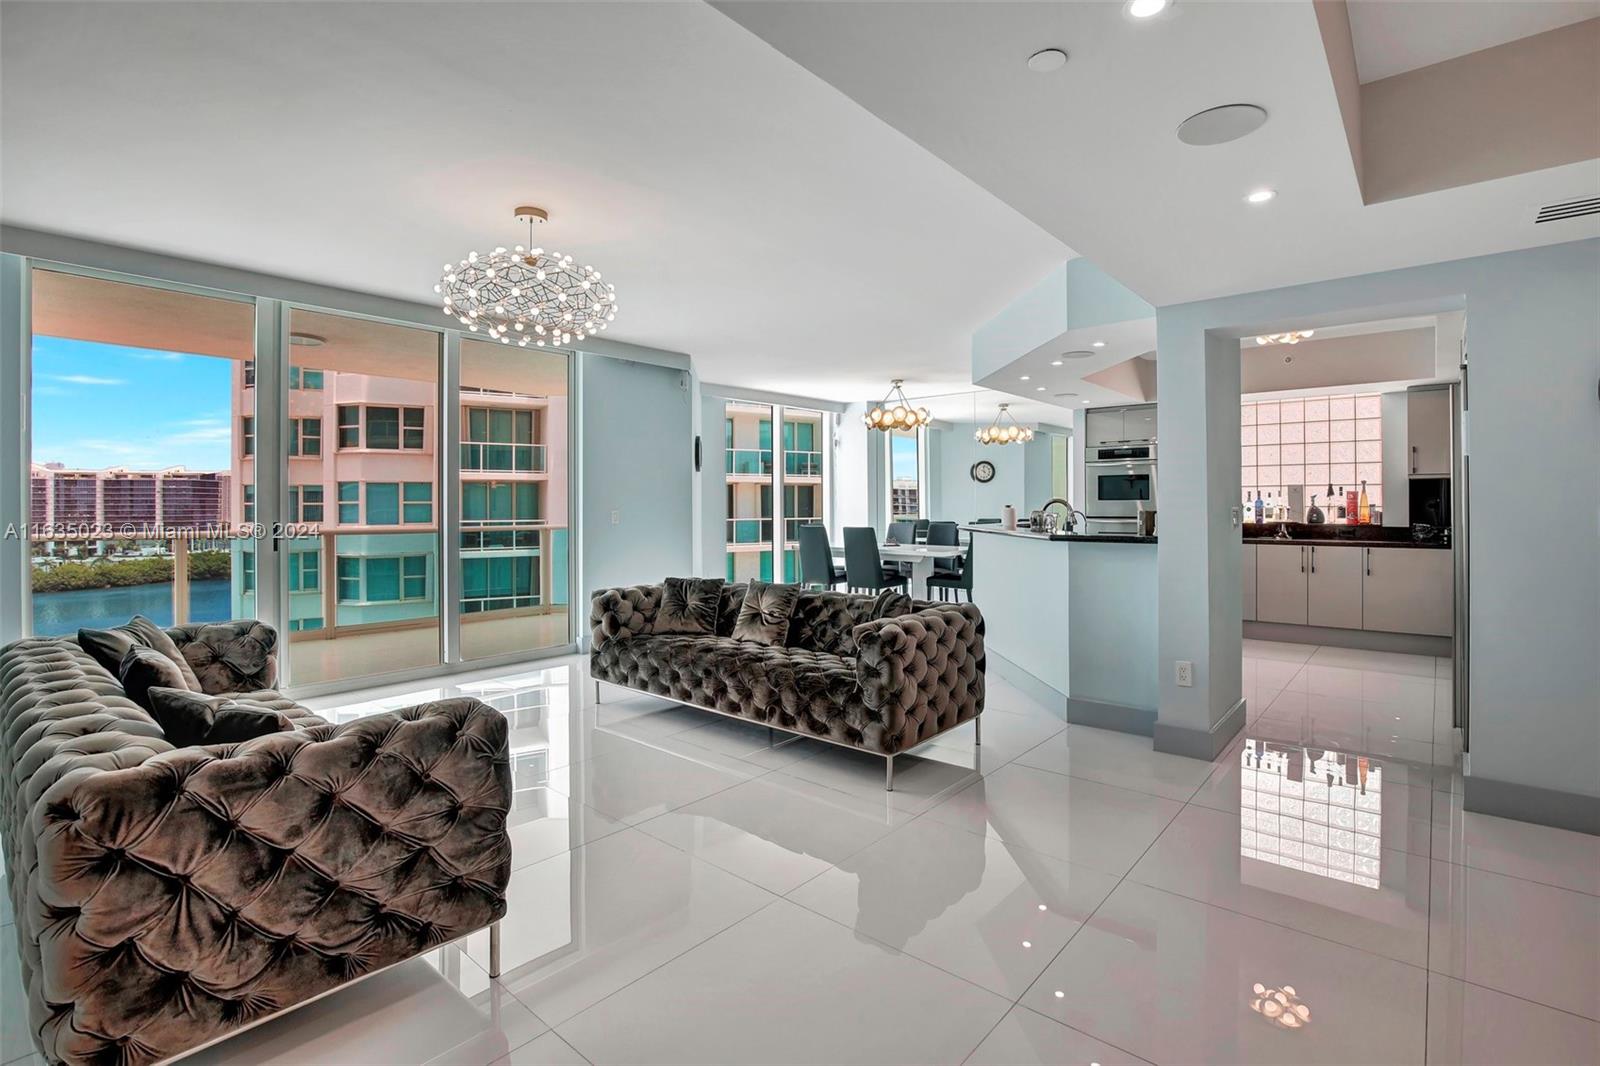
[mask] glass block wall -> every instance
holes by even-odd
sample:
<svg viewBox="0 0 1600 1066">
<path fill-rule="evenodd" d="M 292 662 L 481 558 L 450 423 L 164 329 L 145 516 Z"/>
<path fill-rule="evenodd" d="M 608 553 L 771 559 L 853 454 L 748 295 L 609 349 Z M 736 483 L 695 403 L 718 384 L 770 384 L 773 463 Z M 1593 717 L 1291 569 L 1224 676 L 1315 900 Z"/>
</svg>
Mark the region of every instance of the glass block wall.
<svg viewBox="0 0 1600 1066">
<path fill-rule="evenodd" d="M 1291 485 L 1302 485 L 1307 507 L 1314 493 L 1325 509 L 1328 486 L 1358 489 L 1364 478 L 1372 508 L 1382 506 L 1382 434 L 1379 395 L 1335 395 L 1243 403 L 1241 411 L 1241 487 L 1253 501 L 1258 492 L 1281 500 Z"/>
</svg>

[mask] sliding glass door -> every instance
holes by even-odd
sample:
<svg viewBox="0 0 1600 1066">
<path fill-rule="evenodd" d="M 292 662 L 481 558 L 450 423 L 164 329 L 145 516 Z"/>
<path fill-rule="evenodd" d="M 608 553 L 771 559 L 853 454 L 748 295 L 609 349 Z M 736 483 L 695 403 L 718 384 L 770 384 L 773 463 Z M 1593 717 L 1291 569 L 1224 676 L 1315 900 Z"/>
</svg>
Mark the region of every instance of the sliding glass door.
<svg viewBox="0 0 1600 1066">
<path fill-rule="evenodd" d="M 283 684 L 301 688 L 421 672 L 469 660 L 514 659 L 573 642 L 569 422 L 573 403 L 570 353 L 498 345 L 442 329 L 26 261 L 32 328 L 28 358 L 31 469 L 26 508 L 31 576 L 26 612 L 14 614 L 22 631 L 49 637 L 120 624 L 139 613 L 162 625 L 258 617 L 280 630 Z M 763 439 L 772 454 L 770 418 Z"/>
<path fill-rule="evenodd" d="M 800 581 L 798 528 L 807 523 L 826 523 L 827 477 L 830 462 L 828 447 L 832 414 L 803 408 L 724 400 L 726 527 L 726 581 L 743 582 L 753 579 L 791 583 Z"/>
<path fill-rule="evenodd" d="M 79 629 L 120 625 L 139 613 L 162 625 L 212 621 L 255 612 L 245 600 L 254 574 L 240 564 L 238 524 L 248 521 L 254 474 L 244 460 L 254 443 L 254 424 L 242 404 L 241 385 L 250 372 L 255 340 L 255 302 L 42 267 L 31 270 L 31 418 L 29 508 L 32 632 L 40 636 L 72 635 Z"/>
<path fill-rule="evenodd" d="M 296 308 L 290 310 L 280 455 L 273 458 L 285 468 L 284 539 L 279 543 L 290 678 L 295 685 L 315 684 L 438 665 L 441 661 L 439 397 L 442 335 L 436 331 Z"/>
<path fill-rule="evenodd" d="M 807 524 L 826 524 L 825 448 L 827 417 L 823 412 L 787 406 L 780 408 L 782 423 L 781 443 L 782 517 L 784 530 L 783 581 L 793 584 L 801 579 L 799 560 L 799 526 Z"/>
<path fill-rule="evenodd" d="M 464 338 L 460 347 L 459 419 L 460 643 L 462 658 L 473 659 L 569 643 L 569 452 L 568 441 L 569 357 L 559 351 L 529 349 Z"/>
</svg>

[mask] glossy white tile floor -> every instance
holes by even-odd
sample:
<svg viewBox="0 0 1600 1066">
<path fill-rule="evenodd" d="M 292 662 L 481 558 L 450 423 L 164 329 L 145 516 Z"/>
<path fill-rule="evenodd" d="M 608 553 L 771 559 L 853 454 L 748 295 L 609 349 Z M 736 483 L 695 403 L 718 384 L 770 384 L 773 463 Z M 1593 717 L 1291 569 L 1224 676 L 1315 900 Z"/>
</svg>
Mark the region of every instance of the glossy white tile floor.
<svg viewBox="0 0 1600 1066">
<path fill-rule="evenodd" d="M 462 691 L 501 707 L 513 724 L 515 857 L 501 981 L 488 980 L 486 935 L 429 954 L 197 1056 L 203 1063 L 361 1064 L 712 1063 L 1600 1063 L 1600 839 L 1462 812 L 1447 661 L 1247 641 L 1244 662 L 1250 724 L 1214 765 L 1152 753 L 1148 740 L 1064 724 L 1009 685 L 991 680 L 981 749 L 964 728 L 899 761 L 896 793 L 882 792 L 882 761 L 609 689 L 597 707 L 582 659 L 320 702 L 340 720 Z M 0 1014 L 6 1021 L 0 1064 L 29 1062 L 10 926 L 0 924 Z M 1252 1009 L 1256 988 L 1291 989 L 1310 1014 L 1299 1028 L 1284 1028 Z"/>
</svg>

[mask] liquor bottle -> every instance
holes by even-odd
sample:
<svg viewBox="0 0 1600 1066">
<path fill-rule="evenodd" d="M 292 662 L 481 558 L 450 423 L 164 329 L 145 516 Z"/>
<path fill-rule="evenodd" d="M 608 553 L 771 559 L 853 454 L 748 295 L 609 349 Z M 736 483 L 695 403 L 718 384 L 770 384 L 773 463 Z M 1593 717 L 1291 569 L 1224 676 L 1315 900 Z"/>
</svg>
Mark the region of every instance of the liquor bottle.
<svg viewBox="0 0 1600 1066">
<path fill-rule="evenodd" d="M 1342 522 L 1346 517 L 1345 500 L 1345 491 L 1343 486 L 1340 486 L 1337 493 L 1330 500 L 1330 511 L 1336 510 L 1336 518 Z"/>
<path fill-rule="evenodd" d="M 1362 479 L 1359 497 L 1359 523 L 1365 525 L 1371 524 L 1371 508 L 1366 486 L 1366 481 Z"/>
<path fill-rule="evenodd" d="M 1345 506 L 1346 522 L 1351 525 L 1359 524 L 1359 509 L 1358 494 L 1356 489 L 1352 488 L 1346 492 Z"/>
<path fill-rule="evenodd" d="M 1277 512 L 1272 493 L 1269 491 L 1267 494 L 1265 512 L 1267 521 L 1275 521 L 1277 518 Z"/>
<path fill-rule="evenodd" d="M 1249 524 L 1253 524 L 1254 518 L 1254 508 L 1252 504 L 1250 494 L 1248 490 L 1244 490 L 1243 507 L 1242 513 L 1244 523 Z"/>
<path fill-rule="evenodd" d="M 1261 523 L 1264 518 L 1264 503 L 1259 488 L 1258 488 L 1254 504 L 1254 518 L 1256 523 Z"/>
</svg>

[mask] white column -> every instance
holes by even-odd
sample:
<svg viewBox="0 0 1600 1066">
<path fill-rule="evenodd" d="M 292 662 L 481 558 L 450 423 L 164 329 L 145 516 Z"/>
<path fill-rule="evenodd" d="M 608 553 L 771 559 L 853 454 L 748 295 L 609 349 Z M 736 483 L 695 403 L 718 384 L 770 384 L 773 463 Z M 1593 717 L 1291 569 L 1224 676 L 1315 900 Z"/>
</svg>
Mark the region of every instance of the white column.
<svg viewBox="0 0 1600 1066">
<path fill-rule="evenodd" d="M 0 645 L 17 640 L 30 628 L 31 599 L 28 591 L 31 580 L 31 556 L 26 524 L 30 519 L 30 447 L 28 421 L 29 374 L 31 353 L 30 291 L 27 261 L 17 255 L 0 255 L 0 322 L 6 325 L 0 336 L 0 434 Z"/>
<path fill-rule="evenodd" d="M 1242 693 L 1242 606 L 1240 600 L 1241 531 L 1238 525 L 1240 357 L 1238 339 L 1210 334 L 1178 309 L 1158 311 L 1159 480 L 1158 489 L 1158 547 L 1160 705 L 1154 740 L 1157 750 L 1210 759 L 1217 754 L 1246 721 Z M 1176 685 L 1176 663 L 1192 662 L 1193 686 Z"/>
</svg>

